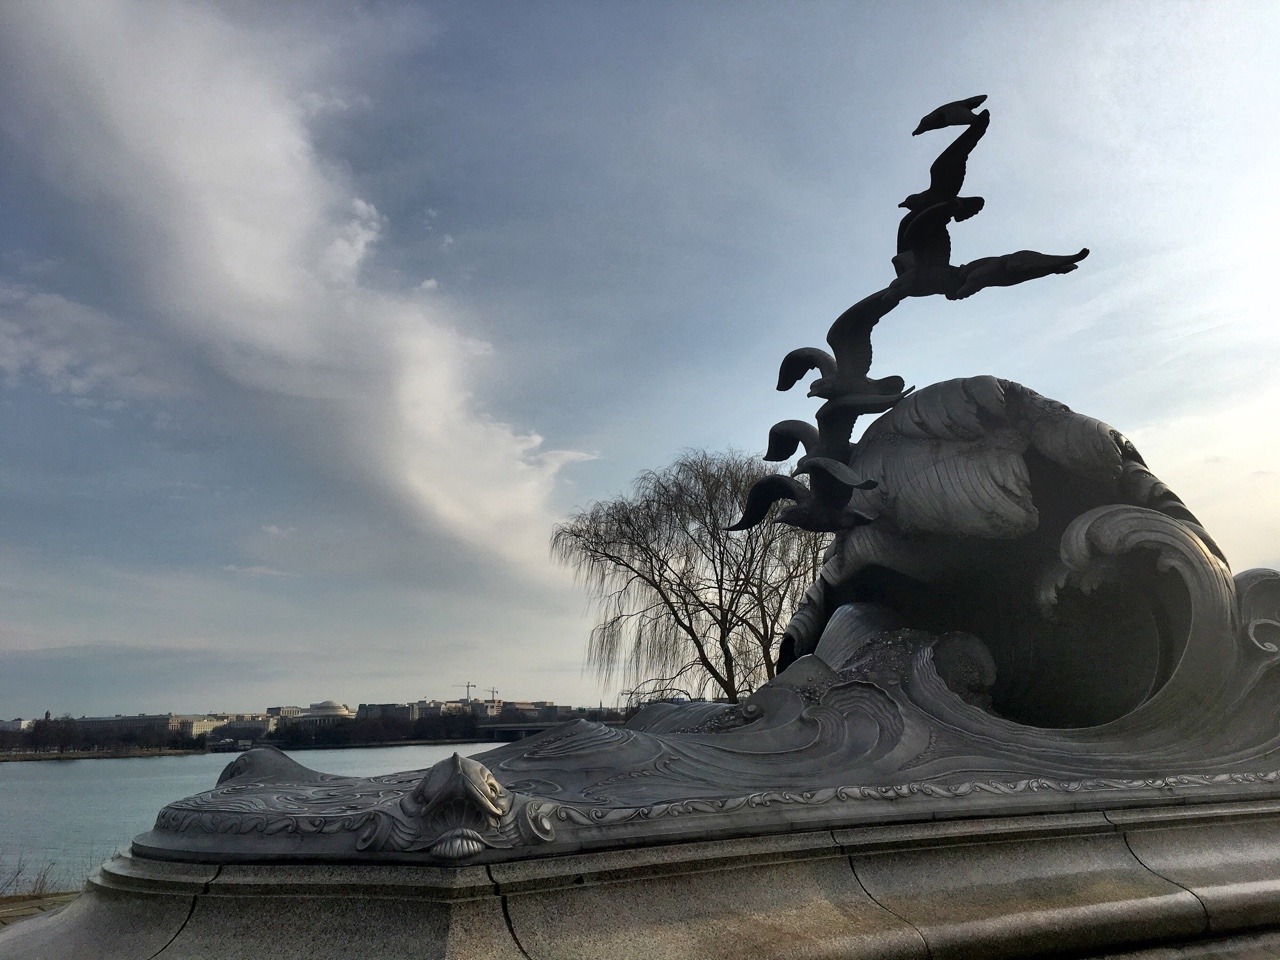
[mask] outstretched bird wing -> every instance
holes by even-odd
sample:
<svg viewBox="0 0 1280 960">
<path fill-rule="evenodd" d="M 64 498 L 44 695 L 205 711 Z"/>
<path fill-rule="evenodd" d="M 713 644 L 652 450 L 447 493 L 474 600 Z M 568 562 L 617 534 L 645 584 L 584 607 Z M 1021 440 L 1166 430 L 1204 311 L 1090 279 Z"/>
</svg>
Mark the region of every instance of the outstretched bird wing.
<svg viewBox="0 0 1280 960">
<path fill-rule="evenodd" d="M 1066 255 L 1052 255 L 1029 250 L 1023 250 L 997 257 L 980 258 L 960 267 L 963 282 L 954 295 L 949 295 L 949 299 L 964 299 L 989 286 L 1010 286 L 1056 274 L 1065 274 L 1077 269 L 1077 264 L 1089 255 L 1089 248 L 1082 248 L 1078 253 Z"/>
<path fill-rule="evenodd" d="M 764 455 L 765 460 L 773 462 L 785 461 L 791 458 L 802 443 L 807 455 L 817 451 L 820 441 L 818 429 L 808 422 L 792 419 L 776 423 L 769 430 L 767 451 Z"/>
<path fill-rule="evenodd" d="M 958 197 L 965 178 L 968 157 L 987 129 L 990 119 L 990 112 L 985 110 L 977 115 L 977 120 L 965 129 L 939 156 L 930 169 L 930 181 L 929 195 L 936 201 Z"/>
<path fill-rule="evenodd" d="M 772 474 L 757 481 L 749 490 L 742 517 L 734 524 L 725 529 L 732 531 L 740 531 L 752 528 L 764 520 L 773 504 L 780 500 L 791 500 L 803 505 L 811 502 L 812 494 L 804 484 L 792 478 L 779 474 Z"/>
<path fill-rule="evenodd" d="M 973 122 L 973 111 L 987 99 L 987 95 L 979 95 L 943 105 L 923 117 L 913 132 L 913 136 L 929 131 L 940 129 L 946 126 L 969 123 Z"/>
<path fill-rule="evenodd" d="M 806 347 L 793 350 L 782 359 L 779 371 L 777 390 L 785 391 L 790 389 L 812 369 L 818 369 L 824 377 L 834 374 L 837 368 L 837 360 L 818 347 Z"/>
<path fill-rule="evenodd" d="M 898 305 L 900 298 L 884 289 L 865 298 L 851 306 L 834 321 L 827 334 L 827 341 L 835 355 L 836 364 L 840 374 L 845 377 L 867 376 L 872 362 L 871 332 L 877 322 Z"/>
</svg>

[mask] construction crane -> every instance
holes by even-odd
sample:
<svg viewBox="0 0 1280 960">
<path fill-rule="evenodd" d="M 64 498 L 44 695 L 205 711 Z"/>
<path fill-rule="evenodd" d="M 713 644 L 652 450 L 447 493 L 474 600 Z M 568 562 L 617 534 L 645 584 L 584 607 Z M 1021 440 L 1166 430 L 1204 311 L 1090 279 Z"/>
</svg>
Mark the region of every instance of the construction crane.
<svg viewBox="0 0 1280 960">
<path fill-rule="evenodd" d="M 488 688 L 487 692 L 491 693 L 491 700 L 496 702 L 497 698 L 498 690 L 495 688 Z"/>
<path fill-rule="evenodd" d="M 466 691 L 465 701 L 470 702 L 471 698 L 470 693 L 471 689 L 477 686 L 477 685 L 471 682 L 454 684 L 453 687 L 465 687 Z"/>
</svg>

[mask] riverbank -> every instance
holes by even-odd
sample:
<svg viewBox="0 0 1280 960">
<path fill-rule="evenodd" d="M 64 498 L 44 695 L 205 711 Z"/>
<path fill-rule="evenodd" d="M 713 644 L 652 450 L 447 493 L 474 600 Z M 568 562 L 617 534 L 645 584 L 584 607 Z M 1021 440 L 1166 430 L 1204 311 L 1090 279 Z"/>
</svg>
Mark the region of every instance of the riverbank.
<svg viewBox="0 0 1280 960">
<path fill-rule="evenodd" d="M 238 753 L 244 750 L 186 749 L 153 748 L 122 751 L 78 751 L 31 753 L 0 753 L 0 762 L 77 760 L 88 759 L 132 759 L 136 758 L 202 755 L 216 753 Z M 421 746 L 451 746 L 472 745 L 478 742 L 472 739 L 431 740 L 416 739 L 381 742 L 367 742 L 340 744 L 301 744 L 279 745 L 286 752 L 320 750 L 343 750 Z M 493 746 L 500 746 L 500 742 L 494 741 Z"/>
<path fill-rule="evenodd" d="M 118 751 L 78 751 L 23 753 L 0 753 L 0 762 L 79 760 L 88 759 L 129 759 L 149 757 L 159 757 L 203 755 L 206 750 L 155 748 Z"/>
</svg>

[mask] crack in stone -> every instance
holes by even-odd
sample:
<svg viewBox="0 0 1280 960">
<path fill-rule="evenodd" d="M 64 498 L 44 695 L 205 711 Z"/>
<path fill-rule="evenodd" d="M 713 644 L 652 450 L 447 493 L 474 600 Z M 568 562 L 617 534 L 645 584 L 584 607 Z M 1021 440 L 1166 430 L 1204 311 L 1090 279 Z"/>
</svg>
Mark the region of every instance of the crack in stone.
<svg viewBox="0 0 1280 960">
<path fill-rule="evenodd" d="M 493 886 L 494 893 L 500 900 L 503 917 L 511 937 L 521 955 L 530 960 L 534 960 L 523 946 L 515 930 L 508 906 L 508 897 L 502 893 L 497 882 L 492 875 L 491 866 L 486 865 L 485 870 Z"/>
<path fill-rule="evenodd" d="M 166 951 L 175 941 L 189 923 L 195 911 L 199 897 L 208 895 L 213 881 L 217 879 L 223 869 L 223 865 L 218 865 L 212 877 L 205 882 L 201 890 L 192 896 L 190 906 L 187 914 L 179 927 L 165 944 L 146 960 L 154 960 Z"/>
</svg>

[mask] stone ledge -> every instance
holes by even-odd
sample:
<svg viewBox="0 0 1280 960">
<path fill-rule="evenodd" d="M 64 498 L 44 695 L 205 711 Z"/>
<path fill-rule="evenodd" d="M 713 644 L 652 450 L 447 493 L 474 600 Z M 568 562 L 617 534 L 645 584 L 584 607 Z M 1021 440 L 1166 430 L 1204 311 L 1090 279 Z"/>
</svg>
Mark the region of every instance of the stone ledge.
<svg viewBox="0 0 1280 960">
<path fill-rule="evenodd" d="M 1280 937 L 1280 803 L 1264 801 L 919 823 L 647 847 L 454 868 L 401 865 L 201 865 L 154 861 L 123 850 L 93 873 L 85 893 L 67 908 L 0 932 L 0 957 L 141 960 L 161 950 L 167 959 L 249 957 L 491 958 L 515 960 L 801 958 L 925 958 L 1070 956 L 1241 957 Z"/>
</svg>

